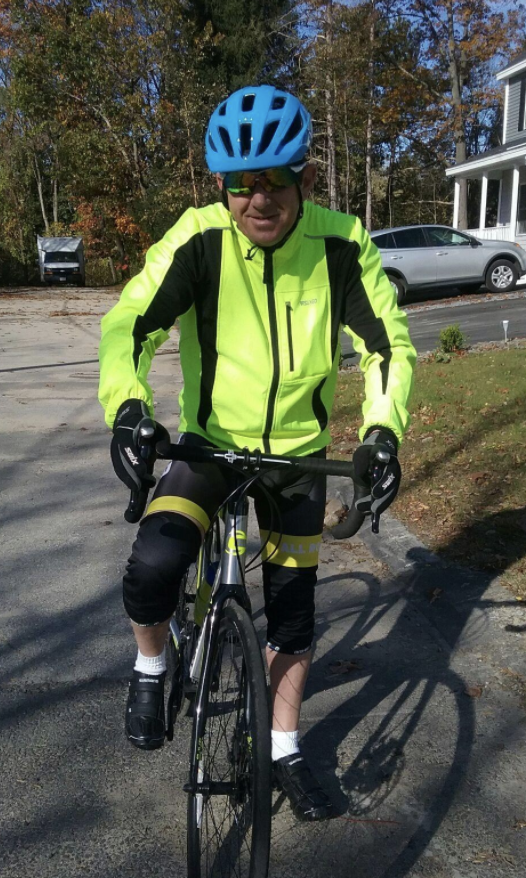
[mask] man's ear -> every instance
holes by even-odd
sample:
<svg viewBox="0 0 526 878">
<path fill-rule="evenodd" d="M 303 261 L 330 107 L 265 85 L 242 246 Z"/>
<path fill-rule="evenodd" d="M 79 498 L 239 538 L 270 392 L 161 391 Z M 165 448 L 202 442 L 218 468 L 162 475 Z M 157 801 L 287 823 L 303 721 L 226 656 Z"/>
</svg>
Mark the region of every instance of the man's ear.
<svg viewBox="0 0 526 878">
<path fill-rule="evenodd" d="M 215 178 L 216 176 L 216 181 L 219 189 L 222 191 L 223 189 L 223 179 L 219 173 L 216 173 Z"/>
<path fill-rule="evenodd" d="M 301 190 L 303 199 L 307 199 L 312 191 L 316 179 L 317 169 L 315 163 L 308 163 L 303 170 L 302 175 Z"/>
</svg>

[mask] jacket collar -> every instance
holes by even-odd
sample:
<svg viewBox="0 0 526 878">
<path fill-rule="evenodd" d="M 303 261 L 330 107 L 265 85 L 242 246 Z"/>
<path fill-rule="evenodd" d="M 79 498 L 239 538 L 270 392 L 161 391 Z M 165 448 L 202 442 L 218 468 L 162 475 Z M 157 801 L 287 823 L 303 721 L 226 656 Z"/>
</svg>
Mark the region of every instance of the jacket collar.
<svg viewBox="0 0 526 878">
<path fill-rule="evenodd" d="M 304 212 L 300 213 L 295 223 L 284 239 L 274 246 L 265 248 L 253 243 L 239 228 L 228 209 L 227 211 L 233 233 L 237 239 L 244 258 L 251 262 L 259 252 L 262 255 L 269 253 L 276 256 L 279 260 L 289 258 L 300 245 L 303 238 L 305 225 Z"/>
</svg>

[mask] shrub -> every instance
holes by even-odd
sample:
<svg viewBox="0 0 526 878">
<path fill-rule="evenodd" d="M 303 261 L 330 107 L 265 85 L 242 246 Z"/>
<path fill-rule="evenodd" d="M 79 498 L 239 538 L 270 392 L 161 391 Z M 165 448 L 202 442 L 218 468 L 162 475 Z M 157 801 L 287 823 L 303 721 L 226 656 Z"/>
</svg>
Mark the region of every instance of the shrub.
<svg viewBox="0 0 526 878">
<path fill-rule="evenodd" d="M 86 285 L 91 287 L 103 287 L 112 286 L 115 282 L 113 278 L 108 258 L 106 257 L 90 257 L 86 259 Z M 119 271 L 116 271 L 117 279 L 118 284 L 121 280 L 121 275 Z"/>
<path fill-rule="evenodd" d="M 462 332 L 458 324 L 453 324 L 441 330 L 439 337 L 439 346 L 438 350 L 443 353 L 447 354 L 463 350 L 466 346 L 467 339 Z"/>
</svg>

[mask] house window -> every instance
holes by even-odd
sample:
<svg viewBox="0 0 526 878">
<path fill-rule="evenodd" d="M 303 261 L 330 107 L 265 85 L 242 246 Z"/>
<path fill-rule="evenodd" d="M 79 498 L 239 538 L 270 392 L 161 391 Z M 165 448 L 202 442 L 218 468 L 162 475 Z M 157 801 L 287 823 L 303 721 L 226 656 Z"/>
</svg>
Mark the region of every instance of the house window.
<svg viewBox="0 0 526 878">
<path fill-rule="evenodd" d="M 521 235 L 526 234 L 526 184 L 522 184 L 519 188 L 518 208 L 517 215 L 517 223 L 516 234 Z"/>
<path fill-rule="evenodd" d="M 526 77 L 523 77 L 520 82 L 519 114 L 518 123 L 518 131 L 520 132 L 524 130 L 525 126 L 526 97 Z"/>
</svg>

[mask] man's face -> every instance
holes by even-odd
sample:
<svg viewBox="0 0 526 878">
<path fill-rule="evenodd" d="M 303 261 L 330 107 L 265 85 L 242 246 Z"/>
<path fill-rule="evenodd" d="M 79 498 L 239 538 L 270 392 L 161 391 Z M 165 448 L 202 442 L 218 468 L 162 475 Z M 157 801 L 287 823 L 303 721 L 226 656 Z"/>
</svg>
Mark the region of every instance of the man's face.
<svg viewBox="0 0 526 878">
<path fill-rule="evenodd" d="M 274 192 L 267 192 L 258 181 L 252 193 L 247 195 L 227 193 L 229 209 L 240 230 L 252 243 L 262 247 L 268 247 L 279 243 L 287 234 L 293 226 L 297 218 L 300 203 L 298 190 L 295 184 Z M 315 165 L 307 165 L 302 172 L 301 190 L 303 198 L 307 198 L 312 188 L 316 173 Z M 217 174 L 218 188 L 223 189 L 223 181 Z"/>
</svg>

